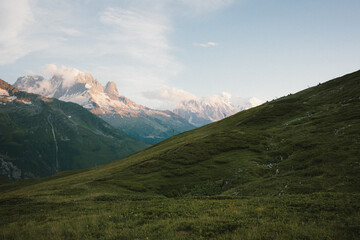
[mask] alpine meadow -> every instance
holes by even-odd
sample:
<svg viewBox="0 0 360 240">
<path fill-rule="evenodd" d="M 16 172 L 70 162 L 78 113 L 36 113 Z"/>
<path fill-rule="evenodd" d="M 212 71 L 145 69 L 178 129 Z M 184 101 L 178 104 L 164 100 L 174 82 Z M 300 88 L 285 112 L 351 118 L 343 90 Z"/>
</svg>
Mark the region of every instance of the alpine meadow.
<svg viewBox="0 0 360 240">
<path fill-rule="evenodd" d="M 268 0 L 0 0 L 0 240 L 360 240 L 360 0 L 304 0 L 298 1 Z"/>
<path fill-rule="evenodd" d="M 358 71 L 288 96 L 277 99 L 217 122 L 173 137 L 154 146 L 123 159 L 88 169 L 63 172 L 47 178 L 21 181 L 0 186 L 1 196 L 1 239 L 358 239 L 360 232 L 360 165 L 359 161 L 360 123 L 360 71 Z"/>
</svg>

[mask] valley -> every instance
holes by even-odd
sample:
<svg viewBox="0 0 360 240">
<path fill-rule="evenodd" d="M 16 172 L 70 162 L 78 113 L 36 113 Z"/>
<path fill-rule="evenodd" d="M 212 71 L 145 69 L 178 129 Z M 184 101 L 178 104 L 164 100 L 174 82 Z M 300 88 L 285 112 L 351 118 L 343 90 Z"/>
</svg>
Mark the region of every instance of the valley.
<svg viewBox="0 0 360 240">
<path fill-rule="evenodd" d="M 360 235 L 360 167 L 359 163 L 360 123 L 360 70 L 296 93 L 267 102 L 257 107 L 241 112 L 217 122 L 175 136 L 125 158 L 99 166 L 80 170 L 61 172 L 47 178 L 20 181 L 0 186 L 0 210 L 2 217 L 0 221 L 0 239 L 196 239 L 358 239 Z"/>
</svg>

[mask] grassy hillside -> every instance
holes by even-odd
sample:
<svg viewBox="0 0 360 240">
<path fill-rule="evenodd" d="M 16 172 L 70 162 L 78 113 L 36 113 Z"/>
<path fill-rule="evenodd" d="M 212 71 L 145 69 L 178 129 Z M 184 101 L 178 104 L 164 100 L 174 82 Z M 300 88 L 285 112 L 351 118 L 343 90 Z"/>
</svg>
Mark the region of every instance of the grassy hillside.
<svg viewBox="0 0 360 240">
<path fill-rule="evenodd" d="M 95 166 L 127 156 L 150 145 L 137 140 L 133 139 L 122 132 L 112 127 L 102 120 L 76 104 L 63 102 L 55 99 L 44 98 L 34 94 L 17 91 L 8 97 L 4 96 L 0 97 L 0 174 L 12 179 L 41 177 L 48 176 L 60 171 Z M 2 82 L 4 88 L 12 86 Z"/>
<path fill-rule="evenodd" d="M 281 98 L 215 123 L 174 137 L 124 159 L 93 168 L 72 172 L 65 172 L 46 179 L 20 182 L 0 187 L 1 216 L 7 216 L 0 221 L 0 237 L 7 239 L 36 238 L 73 239 L 211 239 L 359 239 L 360 233 L 360 90 L 360 72 L 356 72 L 312 88 Z"/>
</svg>

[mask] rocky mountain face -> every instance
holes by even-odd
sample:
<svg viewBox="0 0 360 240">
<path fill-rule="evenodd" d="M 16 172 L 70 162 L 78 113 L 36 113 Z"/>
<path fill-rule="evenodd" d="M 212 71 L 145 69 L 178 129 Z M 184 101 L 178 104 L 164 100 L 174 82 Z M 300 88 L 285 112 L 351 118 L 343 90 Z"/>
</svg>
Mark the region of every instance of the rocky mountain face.
<svg viewBox="0 0 360 240">
<path fill-rule="evenodd" d="M 262 101 L 258 99 L 253 97 L 248 99 L 240 98 L 232 98 L 224 94 L 222 95 L 215 95 L 211 97 L 207 98 L 190 100 L 181 102 L 173 111 L 177 114 L 186 119 L 192 124 L 198 127 L 223 119 L 232 115 L 240 111 L 248 109 L 262 104 Z"/>
<path fill-rule="evenodd" d="M 53 97 L 63 101 L 76 103 L 82 106 L 106 121 L 115 127 L 123 131 L 128 135 L 149 143 L 154 144 L 174 135 L 195 128 L 195 127 L 186 120 L 171 111 L 163 111 L 151 109 L 141 105 L 137 104 L 125 97 L 120 95 L 114 82 L 108 82 L 104 88 L 90 73 L 79 72 L 76 76 L 71 76 L 55 75 L 49 79 L 45 79 L 40 76 L 27 76 L 19 78 L 14 85 L 21 90 L 22 90 L 42 95 L 48 97 Z"/>
<path fill-rule="evenodd" d="M 0 79 L 0 176 L 4 176 L 10 179 L 34 178 L 48 176 L 61 171 L 95 166 L 121 158 L 145 148 L 150 145 L 133 138 L 114 128 L 90 112 L 78 105 L 20 91 L 16 88 Z M 40 76 L 39 78 L 29 78 L 25 83 L 30 84 L 43 92 L 49 93 L 49 89 L 41 88 Z M 81 91 L 81 85 L 73 87 L 68 95 Z M 52 78 L 55 83 L 60 84 L 57 78 Z M 58 95 L 59 91 L 50 94 Z"/>
</svg>

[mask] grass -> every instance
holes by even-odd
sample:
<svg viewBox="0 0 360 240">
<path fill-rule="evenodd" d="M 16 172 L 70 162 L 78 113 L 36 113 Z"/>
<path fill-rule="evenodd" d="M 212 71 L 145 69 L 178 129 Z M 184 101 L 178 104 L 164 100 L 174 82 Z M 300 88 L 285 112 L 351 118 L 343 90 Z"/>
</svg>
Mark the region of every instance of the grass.
<svg viewBox="0 0 360 240">
<path fill-rule="evenodd" d="M 360 239 L 360 134 L 360 71 L 276 100 L 190 132 L 183 133 L 121 160 L 88 169 L 60 173 L 44 179 L 25 181 L 0 186 L 0 212 L 2 217 L 0 221 L 0 239 L 177 239 Z"/>
<path fill-rule="evenodd" d="M 359 228 L 360 203 L 358 194 L 327 194 L 292 195 L 275 197 L 227 198 L 215 198 L 204 197 L 200 198 L 144 199 L 128 199 L 105 196 L 80 201 L 44 202 L 33 201 L 26 199 L 10 199 L 2 205 L 1 216 L 8 216 L 0 221 L 1 230 L 0 239 L 145 239 L 357 239 L 360 233 Z M 30 203 L 33 208 L 27 208 Z"/>
</svg>

